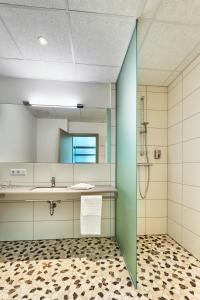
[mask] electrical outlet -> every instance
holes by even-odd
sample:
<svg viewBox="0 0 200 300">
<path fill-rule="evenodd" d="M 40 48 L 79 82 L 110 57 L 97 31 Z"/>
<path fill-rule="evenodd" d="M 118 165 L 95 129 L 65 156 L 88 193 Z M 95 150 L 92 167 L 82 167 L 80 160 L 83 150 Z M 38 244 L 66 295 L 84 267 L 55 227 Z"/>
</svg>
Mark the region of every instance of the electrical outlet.
<svg viewBox="0 0 200 300">
<path fill-rule="evenodd" d="M 10 169 L 10 175 L 13 176 L 26 176 L 27 172 L 27 170 L 25 169 Z"/>
</svg>

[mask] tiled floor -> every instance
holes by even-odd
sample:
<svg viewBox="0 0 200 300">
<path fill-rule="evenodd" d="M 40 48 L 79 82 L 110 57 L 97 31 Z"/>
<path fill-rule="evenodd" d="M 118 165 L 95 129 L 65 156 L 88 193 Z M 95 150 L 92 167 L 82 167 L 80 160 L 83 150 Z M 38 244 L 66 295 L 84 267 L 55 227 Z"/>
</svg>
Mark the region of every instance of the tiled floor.
<svg viewBox="0 0 200 300">
<path fill-rule="evenodd" d="M 167 300 L 174 300 L 178 299 L 183 300 L 196 300 L 200 299 L 200 263 L 186 251 L 168 237 L 164 236 L 158 236 L 140 237 L 138 240 L 138 291 L 132 285 L 122 257 L 120 255 L 119 250 L 115 241 L 104 238 L 90 238 L 63 240 L 8 242 L 0 242 L 0 249 L 1 253 L 0 262 L 0 300 L 20 299 L 29 299 L 33 300 L 40 299 L 56 299 L 60 300 L 65 299 L 85 299 L 89 300 L 100 299 L 114 299 Z"/>
</svg>

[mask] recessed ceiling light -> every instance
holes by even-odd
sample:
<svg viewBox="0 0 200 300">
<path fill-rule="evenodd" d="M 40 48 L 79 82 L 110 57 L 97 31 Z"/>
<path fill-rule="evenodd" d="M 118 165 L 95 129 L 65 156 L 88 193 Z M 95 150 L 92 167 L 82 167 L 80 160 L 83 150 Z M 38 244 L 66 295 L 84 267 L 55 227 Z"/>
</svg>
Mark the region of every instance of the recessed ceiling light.
<svg viewBox="0 0 200 300">
<path fill-rule="evenodd" d="M 48 44 L 47 40 L 43 37 L 41 35 L 39 38 L 38 36 L 38 42 L 41 44 L 39 45 L 46 46 Z"/>
</svg>

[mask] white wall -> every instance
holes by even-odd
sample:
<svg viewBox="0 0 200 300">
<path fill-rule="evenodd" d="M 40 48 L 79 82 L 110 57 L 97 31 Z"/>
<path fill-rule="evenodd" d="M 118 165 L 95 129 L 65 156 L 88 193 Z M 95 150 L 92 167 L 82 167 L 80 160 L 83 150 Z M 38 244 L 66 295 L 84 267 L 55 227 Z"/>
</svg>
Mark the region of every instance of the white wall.
<svg viewBox="0 0 200 300">
<path fill-rule="evenodd" d="M 140 99 L 143 95 L 145 98 L 145 118 L 149 123 L 147 137 L 148 151 L 150 162 L 154 164 L 150 168 L 150 181 L 149 188 L 146 199 L 141 199 L 139 192 L 139 180 L 143 191 L 147 180 L 147 167 L 140 167 L 140 178 L 138 172 L 138 210 L 137 214 L 138 218 L 138 235 L 151 234 L 165 234 L 167 231 L 167 88 L 155 86 L 138 86 L 138 93 L 138 162 L 143 162 L 144 158 L 140 156 L 140 153 L 142 141 L 142 137 L 139 132 L 141 129 L 141 104 Z M 161 159 L 158 160 L 154 159 L 154 149 L 161 149 Z"/>
<path fill-rule="evenodd" d="M 196 60 L 191 63 L 184 71 L 169 87 L 168 94 L 169 94 L 168 111 L 168 173 L 168 234 L 170 235 L 185 248 L 191 252 L 195 256 L 200 260 L 200 55 Z"/>
<path fill-rule="evenodd" d="M 54 162 L 54 163 L 58 162 L 59 154 L 59 138 L 60 136 L 59 129 L 64 129 L 62 130 L 68 131 L 68 121 L 65 119 L 37 119 L 37 133 L 36 135 L 37 139 L 36 143 L 37 149 L 37 162 L 50 162 L 48 163 Z"/>
<path fill-rule="evenodd" d="M 106 155 L 107 129 L 107 123 L 103 123 L 85 122 L 69 122 L 69 132 L 72 133 L 91 133 L 98 134 L 99 136 L 99 163 L 105 163 L 106 161 Z"/>
<path fill-rule="evenodd" d="M 1 92 L 0 99 L 0 103 L 22 103 L 25 99 L 26 101 L 35 100 L 37 103 L 37 100 L 48 101 L 57 101 L 61 100 L 64 101 L 66 105 L 76 105 L 77 103 L 81 103 L 89 107 L 98 107 L 105 108 L 110 107 L 110 103 L 111 99 L 110 94 L 110 84 L 69 82 L 48 80 L 21 79 L 11 78 L 0 78 L 0 88 Z"/>
<path fill-rule="evenodd" d="M 35 144 L 36 140 L 36 119 L 25 107 L 16 105 L 2 104 L 0 107 L 0 139 L 1 143 L 0 150 L 0 161 L 3 162 L 15 161 L 16 162 L 34 162 L 36 158 L 36 148 Z"/>
</svg>

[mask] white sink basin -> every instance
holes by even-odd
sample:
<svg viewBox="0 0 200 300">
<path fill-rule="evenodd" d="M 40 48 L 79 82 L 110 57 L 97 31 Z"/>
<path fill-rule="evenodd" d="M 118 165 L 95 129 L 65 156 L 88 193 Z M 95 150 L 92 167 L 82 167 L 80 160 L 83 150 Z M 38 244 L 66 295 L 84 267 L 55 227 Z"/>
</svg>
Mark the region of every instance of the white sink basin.
<svg viewBox="0 0 200 300">
<path fill-rule="evenodd" d="M 48 192 L 52 193 L 61 192 L 65 192 L 67 191 L 67 187 L 53 187 L 55 188 L 47 187 L 36 187 L 31 190 L 34 192 L 44 193 Z"/>
</svg>

